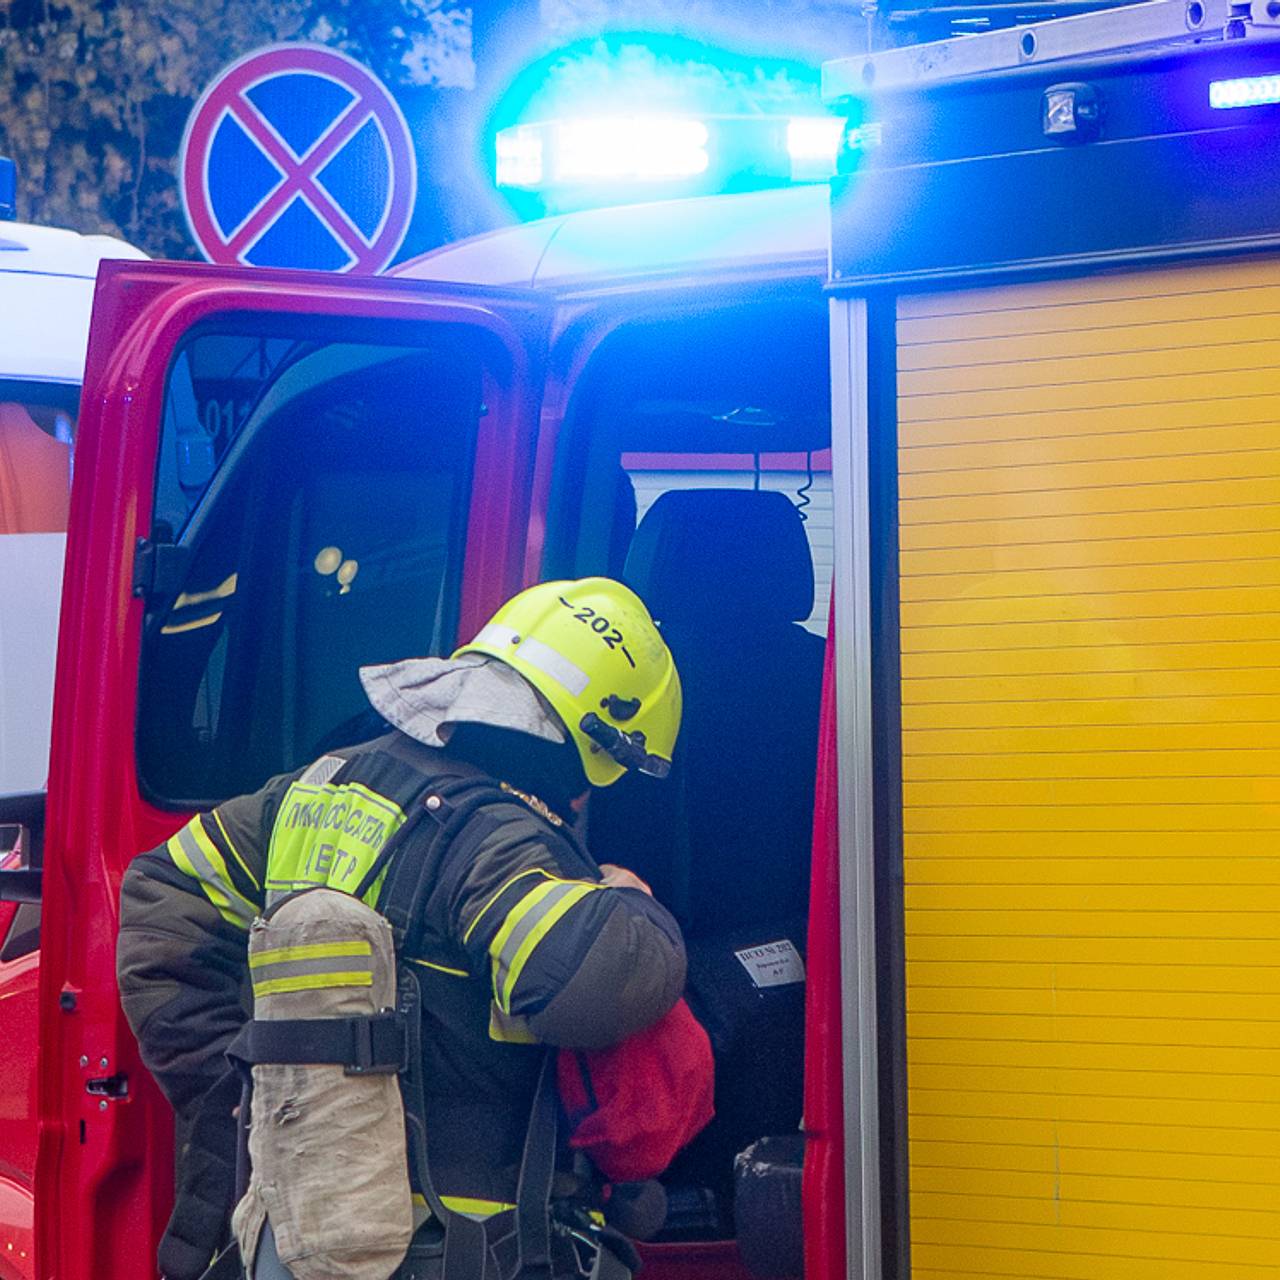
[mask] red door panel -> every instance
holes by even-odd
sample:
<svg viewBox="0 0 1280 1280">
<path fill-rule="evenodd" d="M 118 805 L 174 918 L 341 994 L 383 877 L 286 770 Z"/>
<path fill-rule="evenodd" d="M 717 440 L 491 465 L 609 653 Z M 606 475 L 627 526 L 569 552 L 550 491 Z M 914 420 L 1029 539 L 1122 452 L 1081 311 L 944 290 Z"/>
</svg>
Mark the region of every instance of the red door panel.
<svg viewBox="0 0 1280 1280">
<path fill-rule="evenodd" d="M 33 952 L 0 964 L 0 1024 L 3 1028 L 4 1048 L 0 1053 L 0 1280 L 29 1280 L 34 1276 L 33 1205 L 31 1178 L 35 1157 L 35 1085 L 36 1019 L 37 955 Z M 17 909 L 16 904 L 0 904 L 0 941 L 8 937 Z"/>
<path fill-rule="evenodd" d="M 170 1113 L 142 1066 L 119 1007 L 113 975 L 119 881 L 132 854 L 165 839 L 184 818 L 149 805 L 139 793 L 134 748 L 144 602 L 132 593 L 135 543 L 149 534 L 165 379 L 176 348 L 193 327 L 229 317 L 302 317 L 394 334 L 397 342 L 425 341 L 437 333 L 473 346 L 485 371 L 483 415 L 477 429 L 458 630 L 472 628 L 519 583 L 544 324 L 536 305 L 526 298 L 398 281 L 356 281 L 288 272 L 244 272 L 194 266 L 109 263 L 98 286 L 80 425 L 59 646 L 43 885 L 44 911 L 39 986 L 40 1069 L 36 1233 L 40 1275 L 65 1280 L 131 1280 L 154 1272 L 154 1248 L 172 1202 L 172 1140 Z"/>
</svg>

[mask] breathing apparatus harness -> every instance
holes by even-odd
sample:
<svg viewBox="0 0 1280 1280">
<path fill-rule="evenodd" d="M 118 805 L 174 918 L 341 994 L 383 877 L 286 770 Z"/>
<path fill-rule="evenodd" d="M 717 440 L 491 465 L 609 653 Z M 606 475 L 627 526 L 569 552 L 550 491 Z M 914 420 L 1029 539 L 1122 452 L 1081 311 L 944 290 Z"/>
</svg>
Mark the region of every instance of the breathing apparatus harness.
<svg viewBox="0 0 1280 1280">
<path fill-rule="evenodd" d="M 247 1021 L 226 1051 L 245 1079 L 240 1116 L 237 1199 L 248 1187 L 252 1066 L 265 1064 L 340 1065 L 347 1076 L 398 1075 L 404 1106 L 406 1143 L 413 1184 L 425 1200 L 436 1226 L 417 1230 L 395 1280 L 552 1280 L 553 1234 L 559 1238 L 558 1255 L 570 1250 L 583 1280 L 628 1280 L 639 1264 L 625 1237 L 591 1222 L 584 1212 L 575 1223 L 553 1219 L 551 1204 L 559 1116 L 554 1049 L 546 1050 L 534 1096 L 519 1173 L 513 1229 L 498 1240 L 491 1239 L 483 1221 L 449 1209 L 435 1189 L 430 1174 L 424 1076 L 422 991 L 418 976 L 402 957 L 414 954 L 423 937 L 425 908 L 444 856 L 455 837 L 482 806 L 511 798 L 480 770 L 456 760 L 448 762 L 448 774 L 431 778 L 401 828 L 387 842 L 352 895 L 358 902 L 386 872 L 376 910 L 392 927 L 397 965 L 396 1006 L 367 1017 Z M 420 857 L 396 858 L 397 854 L 428 821 L 435 827 Z M 205 1280 L 238 1273 L 211 1269 Z M 272 912 L 301 895 L 293 894 L 273 906 Z M 239 1257 L 234 1243 L 226 1253 Z"/>
</svg>

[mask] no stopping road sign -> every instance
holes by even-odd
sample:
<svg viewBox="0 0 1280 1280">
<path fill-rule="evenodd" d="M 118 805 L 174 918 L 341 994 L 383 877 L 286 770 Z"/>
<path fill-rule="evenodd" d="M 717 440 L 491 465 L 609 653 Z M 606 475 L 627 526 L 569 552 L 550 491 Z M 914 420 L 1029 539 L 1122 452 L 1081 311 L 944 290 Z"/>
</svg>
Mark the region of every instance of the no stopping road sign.
<svg viewBox="0 0 1280 1280">
<path fill-rule="evenodd" d="M 381 271 L 399 250 L 411 217 L 416 193 L 416 159 L 407 123 L 387 89 L 368 69 L 342 53 L 314 44 L 280 44 L 254 51 L 225 68 L 206 89 L 188 120 L 180 155 L 180 186 L 187 222 L 198 247 L 211 262 L 369 273 Z"/>
</svg>

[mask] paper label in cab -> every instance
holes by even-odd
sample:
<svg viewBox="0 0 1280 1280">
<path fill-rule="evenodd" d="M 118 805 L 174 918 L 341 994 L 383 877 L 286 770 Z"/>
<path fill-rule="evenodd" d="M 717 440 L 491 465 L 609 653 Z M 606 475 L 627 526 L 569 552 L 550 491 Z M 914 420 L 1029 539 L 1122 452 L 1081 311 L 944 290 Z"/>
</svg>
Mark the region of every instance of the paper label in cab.
<svg viewBox="0 0 1280 1280">
<path fill-rule="evenodd" d="M 747 970 L 756 988 L 764 988 L 805 982 L 804 962 L 794 944 L 786 938 L 735 952 L 737 957 Z"/>
</svg>

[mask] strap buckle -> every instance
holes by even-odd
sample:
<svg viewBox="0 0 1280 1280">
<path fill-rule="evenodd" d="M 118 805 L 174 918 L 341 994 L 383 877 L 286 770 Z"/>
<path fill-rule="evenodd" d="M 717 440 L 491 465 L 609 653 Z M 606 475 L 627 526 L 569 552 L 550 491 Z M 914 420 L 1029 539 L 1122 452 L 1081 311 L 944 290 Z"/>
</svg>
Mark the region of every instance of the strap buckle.
<svg viewBox="0 0 1280 1280">
<path fill-rule="evenodd" d="M 408 1040 L 403 1016 L 393 1011 L 384 1011 L 379 1014 L 351 1021 L 351 1051 L 349 1059 L 344 1065 L 344 1074 L 356 1076 L 379 1074 L 395 1075 L 403 1073 L 408 1067 Z"/>
</svg>

